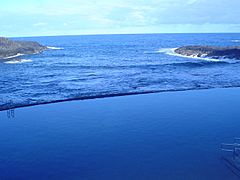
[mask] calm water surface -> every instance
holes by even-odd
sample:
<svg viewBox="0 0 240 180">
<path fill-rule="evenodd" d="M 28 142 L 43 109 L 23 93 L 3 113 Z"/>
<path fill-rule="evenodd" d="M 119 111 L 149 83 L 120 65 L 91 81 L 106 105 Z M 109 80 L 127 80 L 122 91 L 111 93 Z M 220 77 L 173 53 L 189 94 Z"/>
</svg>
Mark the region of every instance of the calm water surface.
<svg viewBox="0 0 240 180">
<path fill-rule="evenodd" d="M 226 163 L 222 161 L 220 157 L 225 156 L 219 149 L 222 142 L 232 142 L 234 137 L 239 137 L 240 133 L 239 109 L 240 103 L 240 89 L 235 89 L 220 89 L 165 93 L 111 98 L 92 100 L 68 102 L 56 104 L 43 105 L 0 112 L 0 179 L 28 179 L 43 180 L 50 179 L 57 180 L 62 179 L 69 180 L 130 179 L 144 180 L 152 179 L 175 180 L 237 180 L 238 178 L 226 167 Z"/>
</svg>

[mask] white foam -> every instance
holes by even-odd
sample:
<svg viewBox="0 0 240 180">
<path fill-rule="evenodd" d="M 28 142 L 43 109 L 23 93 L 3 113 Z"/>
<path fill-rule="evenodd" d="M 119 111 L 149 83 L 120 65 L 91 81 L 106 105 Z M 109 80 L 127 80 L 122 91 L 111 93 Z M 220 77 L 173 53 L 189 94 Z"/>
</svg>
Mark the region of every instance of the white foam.
<svg viewBox="0 0 240 180">
<path fill-rule="evenodd" d="M 56 47 L 47 46 L 48 49 L 57 50 L 62 50 L 64 48 Z"/>
<path fill-rule="evenodd" d="M 225 62 L 234 61 L 231 59 L 224 58 L 218 59 L 217 59 L 206 57 L 206 54 L 204 54 L 200 57 L 199 57 L 196 55 L 189 56 L 185 55 L 180 55 L 182 54 L 175 53 L 175 50 L 178 48 L 163 48 L 161 49 L 157 52 L 164 53 L 165 53 L 169 55 L 181 57 L 195 59 L 207 61 L 216 62 Z"/>
<path fill-rule="evenodd" d="M 239 43 L 240 41 L 240 40 L 231 40 L 231 42 Z"/>
<path fill-rule="evenodd" d="M 23 63 L 32 62 L 32 60 L 30 59 L 18 59 L 16 60 L 17 59 L 9 61 L 3 62 L 6 64 L 16 64 Z"/>
<path fill-rule="evenodd" d="M 2 59 L 11 59 L 16 57 L 23 56 L 25 54 L 18 53 L 18 54 L 4 58 Z"/>
<path fill-rule="evenodd" d="M 156 51 L 145 51 L 142 53 L 147 54 L 158 54 L 160 52 Z"/>
</svg>

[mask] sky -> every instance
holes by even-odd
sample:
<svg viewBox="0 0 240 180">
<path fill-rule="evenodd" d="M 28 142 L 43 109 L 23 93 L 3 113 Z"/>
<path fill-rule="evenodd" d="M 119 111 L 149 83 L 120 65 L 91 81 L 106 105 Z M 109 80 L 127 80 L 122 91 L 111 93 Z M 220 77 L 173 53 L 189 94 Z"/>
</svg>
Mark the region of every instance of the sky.
<svg viewBox="0 0 240 180">
<path fill-rule="evenodd" d="M 240 21 L 239 14 L 240 0 L 0 0 L 0 36 L 14 37 L 29 36 L 73 35 L 90 34 L 120 34 L 151 33 L 217 33 L 240 32 Z"/>
</svg>

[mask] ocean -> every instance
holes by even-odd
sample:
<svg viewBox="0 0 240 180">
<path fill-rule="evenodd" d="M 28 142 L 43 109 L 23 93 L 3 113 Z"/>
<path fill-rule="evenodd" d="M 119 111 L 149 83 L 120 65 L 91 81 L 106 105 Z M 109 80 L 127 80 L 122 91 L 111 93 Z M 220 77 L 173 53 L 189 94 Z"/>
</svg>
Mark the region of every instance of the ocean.
<svg viewBox="0 0 240 180">
<path fill-rule="evenodd" d="M 76 36 L 37 37 L 25 38 L 13 38 L 17 40 L 29 40 L 36 41 L 51 48 L 40 54 L 19 56 L 17 60 L 8 59 L 8 61 L 0 62 L 0 110 L 4 110 L 12 108 L 69 100 L 86 99 L 125 95 L 157 92 L 190 90 L 214 88 L 240 87 L 240 63 L 236 60 L 215 60 L 200 58 L 200 59 L 177 56 L 171 52 L 171 49 L 187 45 L 240 46 L 240 34 L 139 34 L 137 35 L 98 35 Z"/>
<path fill-rule="evenodd" d="M 235 46 L 240 45 L 240 34 L 141 34 L 137 35 L 113 35 L 69 36 L 22 38 L 13 38 L 19 40 L 34 40 L 50 48 L 41 54 L 29 55 L 19 55 L 15 60 L 9 59 L 0 62 L 0 179 L 7 180 L 17 179 L 52 180 L 113 180 L 130 180 L 134 179 L 141 180 L 155 179 L 168 180 L 236 180 L 240 178 L 239 163 L 239 156 L 235 156 L 230 152 L 222 152 L 221 143 L 237 143 L 235 138 L 239 138 L 240 126 L 240 100 L 239 96 L 240 88 L 228 88 L 240 86 L 240 61 L 236 60 L 220 59 L 188 58 L 174 54 L 172 49 L 186 45 L 202 45 Z M 146 94 L 141 95 L 107 98 L 102 97 L 122 96 L 132 94 Z M 78 99 L 92 99 L 85 101 L 70 101 Z M 59 103 L 50 102 L 67 101 Z"/>
</svg>

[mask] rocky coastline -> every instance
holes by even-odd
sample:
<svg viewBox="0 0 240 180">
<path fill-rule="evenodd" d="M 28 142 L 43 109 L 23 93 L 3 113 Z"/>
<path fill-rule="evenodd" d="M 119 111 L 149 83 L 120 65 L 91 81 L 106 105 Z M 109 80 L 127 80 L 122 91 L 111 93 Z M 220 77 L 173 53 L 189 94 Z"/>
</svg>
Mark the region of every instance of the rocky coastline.
<svg viewBox="0 0 240 180">
<path fill-rule="evenodd" d="M 174 50 L 175 53 L 185 56 L 194 57 L 203 57 L 217 59 L 236 59 L 240 60 L 240 46 L 225 47 L 213 46 L 184 46 Z"/>
<path fill-rule="evenodd" d="M 30 41 L 15 41 L 7 38 L 1 37 L 0 38 L 0 58 L 1 60 L 14 58 L 14 57 L 22 55 L 27 55 L 40 53 L 48 49 L 47 47 L 40 44 L 36 42 Z"/>
</svg>

